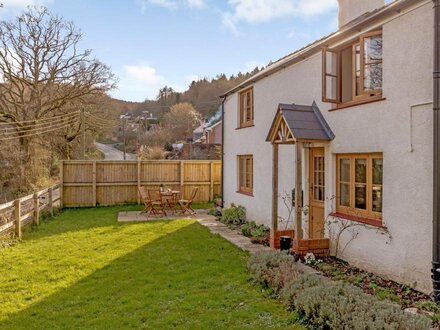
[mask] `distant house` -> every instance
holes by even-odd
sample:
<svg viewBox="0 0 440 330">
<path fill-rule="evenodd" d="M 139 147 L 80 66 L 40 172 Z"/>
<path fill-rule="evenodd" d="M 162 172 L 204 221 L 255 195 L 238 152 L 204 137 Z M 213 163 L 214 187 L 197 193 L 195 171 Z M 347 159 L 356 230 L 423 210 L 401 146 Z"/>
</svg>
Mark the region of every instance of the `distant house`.
<svg viewBox="0 0 440 330">
<path fill-rule="evenodd" d="M 439 155 L 432 153 L 440 134 L 432 129 L 437 107 L 439 88 L 433 93 L 433 70 L 436 86 L 440 70 L 433 67 L 433 63 L 440 63 L 438 41 L 433 36 L 440 23 L 435 19 L 439 4 L 430 0 L 396 0 L 386 4 L 380 0 L 339 0 L 339 27 L 338 31 L 280 59 L 223 95 L 224 107 L 223 123 L 224 127 L 223 196 L 226 208 L 232 203 L 245 205 L 249 219 L 271 227 L 273 233 L 282 228 L 281 221 L 289 216 L 284 197 L 295 191 L 293 216 L 289 227 L 295 230 L 294 251 L 321 253 L 327 248 L 339 257 L 357 266 L 427 292 L 432 291 L 431 268 L 434 279 L 434 291 L 440 297 L 439 229 L 437 225 L 439 197 L 433 190 L 440 178 L 438 167 Z M 321 245 L 326 239 L 329 245 Z"/>
<path fill-rule="evenodd" d="M 200 126 L 197 127 L 193 132 L 193 138 L 192 136 L 193 142 L 199 141 L 203 136 L 204 136 L 205 125 L 206 125 L 205 121 L 203 121 Z M 201 142 L 197 142 L 199 143 Z"/>
<path fill-rule="evenodd" d="M 222 121 L 218 121 L 218 122 L 209 127 L 205 128 L 205 130 L 204 134 L 205 138 L 203 142 L 205 144 L 222 144 Z"/>
</svg>

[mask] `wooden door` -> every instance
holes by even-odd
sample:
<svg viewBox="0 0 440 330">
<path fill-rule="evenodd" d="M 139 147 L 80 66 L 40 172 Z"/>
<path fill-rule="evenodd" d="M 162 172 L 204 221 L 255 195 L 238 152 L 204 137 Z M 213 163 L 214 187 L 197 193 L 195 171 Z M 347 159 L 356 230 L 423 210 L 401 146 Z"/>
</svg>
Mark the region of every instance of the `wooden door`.
<svg viewBox="0 0 440 330">
<path fill-rule="evenodd" d="M 325 165 L 324 148 L 311 148 L 309 154 L 309 238 L 316 239 L 324 238 L 324 212 L 325 190 Z"/>
</svg>

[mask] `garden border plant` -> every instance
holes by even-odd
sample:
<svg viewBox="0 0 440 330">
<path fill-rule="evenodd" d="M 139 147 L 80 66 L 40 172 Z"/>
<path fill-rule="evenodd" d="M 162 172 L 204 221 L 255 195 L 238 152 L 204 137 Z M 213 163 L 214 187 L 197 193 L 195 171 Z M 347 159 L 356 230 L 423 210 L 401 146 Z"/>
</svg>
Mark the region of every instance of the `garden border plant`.
<svg viewBox="0 0 440 330">
<path fill-rule="evenodd" d="M 264 245 L 269 247 L 270 237 L 270 230 L 267 226 L 263 225 L 258 225 L 253 221 L 248 220 L 246 214 L 246 207 L 232 203 L 229 208 L 225 208 L 221 210 L 217 208 L 207 213 L 216 217 L 218 221 L 223 223 L 231 229 L 236 230 L 244 236 L 250 238 L 252 243 Z"/>
<path fill-rule="evenodd" d="M 376 297 L 365 293 L 359 288 L 343 282 L 336 282 L 314 274 L 305 274 L 298 264 L 288 255 L 279 251 L 264 251 L 251 256 L 248 261 L 248 269 L 255 282 L 272 291 L 273 295 L 282 300 L 292 312 L 296 313 L 298 320 L 309 326 L 325 329 L 430 329 L 432 324 L 431 320 L 424 315 L 407 313 L 391 302 L 380 300 Z"/>
</svg>

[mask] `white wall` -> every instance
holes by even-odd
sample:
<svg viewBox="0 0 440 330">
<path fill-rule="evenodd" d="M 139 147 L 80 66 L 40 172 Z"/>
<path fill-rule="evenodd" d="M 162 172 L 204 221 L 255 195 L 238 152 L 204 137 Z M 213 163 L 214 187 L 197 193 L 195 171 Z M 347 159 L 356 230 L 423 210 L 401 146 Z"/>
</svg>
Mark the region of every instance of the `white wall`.
<svg viewBox="0 0 440 330">
<path fill-rule="evenodd" d="M 431 105 L 413 106 L 411 124 L 410 119 L 411 106 L 432 101 L 433 7 L 429 2 L 422 7 L 388 22 L 383 26 L 384 44 L 384 96 L 387 100 L 330 112 L 330 105 L 321 102 L 321 54 L 317 54 L 297 64 L 257 82 L 254 86 L 255 126 L 250 128 L 237 129 L 237 94 L 229 96 L 225 104 L 225 178 L 224 197 L 227 205 L 232 202 L 246 206 L 249 218 L 270 226 L 271 217 L 272 175 L 272 145 L 265 141 L 279 103 L 292 103 L 310 105 L 315 100 L 337 138 L 326 146 L 326 196 L 330 201 L 335 194 L 335 157 L 336 153 L 384 152 L 384 193 L 383 220 L 389 231 L 391 239 L 381 234 L 373 227 L 359 226 L 359 237 L 352 241 L 341 256 L 355 265 L 412 285 L 424 291 L 430 291 L 430 280 L 432 204 L 432 134 Z M 236 193 L 237 188 L 236 157 L 240 154 L 254 154 L 254 197 Z M 283 146 L 280 150 L 280 192 L 290 191 L 294 184 L 294 146 Z M 342 247 L 351 239 L 351 235 L 343 235 L 340 243 Z M 335 209 L 331 202 L 326 203 L 326 215 Z M 284 211 L 280 204 L 280 215 Z"/>
</svg>

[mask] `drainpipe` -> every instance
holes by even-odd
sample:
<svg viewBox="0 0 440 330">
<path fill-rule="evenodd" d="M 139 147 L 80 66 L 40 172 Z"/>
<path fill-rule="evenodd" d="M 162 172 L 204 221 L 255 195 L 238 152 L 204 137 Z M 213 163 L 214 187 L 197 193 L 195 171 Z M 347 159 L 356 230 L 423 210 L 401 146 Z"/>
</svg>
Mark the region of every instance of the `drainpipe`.
<svg viewBox="0 0 440 330">
<path fill-rule="evenodd" d="M 224 104 L 226 100 L 227 96 L 223 96 L 221 107 L 222 128 L 222 136 L 221 157 L 222 164 L 221 171 L 221 206 L 223 209 L 224 205 L 224 153 L 225 147 L 224 149 L 225 143 L 225 122 L 224 117 L 225 113 L 224 108 Z"/>
<path fill-rule="evenodd" d="M 439 203 L 440 193 L 440 0 L 433 0 L 434 6 L 434 57 L 433 80 L 433 118 L 434 124 L 433 131 L 434 139 L 433 144 L 434 148 L 433 153 L 433 251 L 432 270 L 433 292 L 432 297 L 435 302 L 440 303 L 440 207 Z"/>
</svg>

